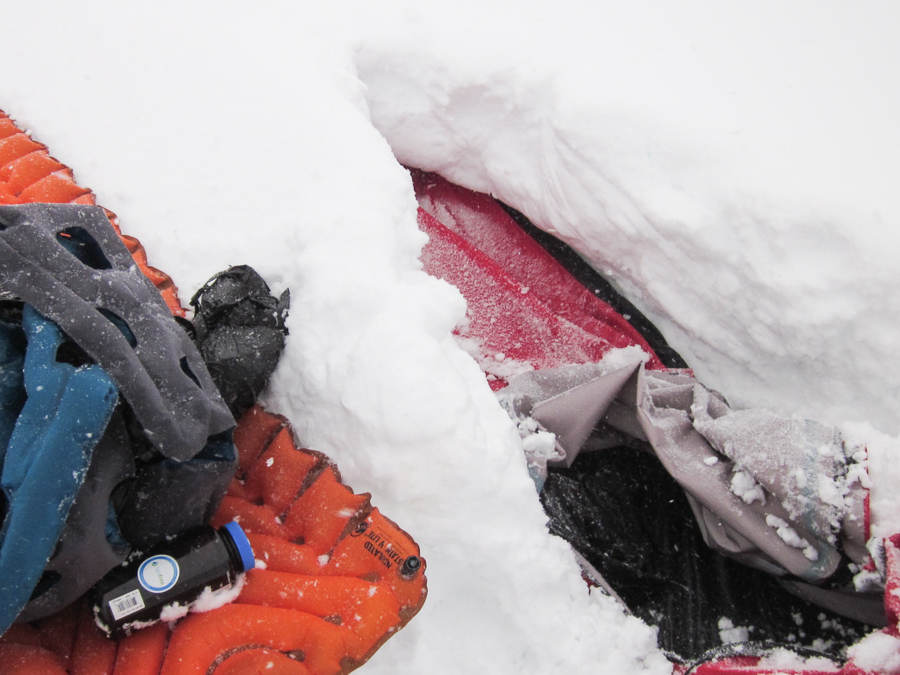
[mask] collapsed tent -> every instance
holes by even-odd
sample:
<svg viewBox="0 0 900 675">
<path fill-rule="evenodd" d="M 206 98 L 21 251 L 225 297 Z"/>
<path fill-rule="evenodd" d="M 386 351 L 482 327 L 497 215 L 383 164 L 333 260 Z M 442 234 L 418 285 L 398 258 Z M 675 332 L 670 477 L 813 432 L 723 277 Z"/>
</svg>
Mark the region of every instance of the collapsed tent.
<svg viewBox="0 0 900 675">
<path fill-rule="evenodd" d="M 516 423 L 553 532 L 570 539 L 592 581 L 620 597 L 631 611 L 660 629 L 660 643 L 678 663 L 719 657 L 721 643 L 754 641 L 758 648 L 745 652 L 754 668 L 761 659 L 759 646 L 817 647 L 833 659 L 875 626 L 896 634 L 895 618 L 885 615 L 885 584 L 891 585 L 883 542 L 870 541 L 865 447 L 848 446 L 836 429 L 808 420 L 780 418 L 764 410 L 732 410 L 721 395 L 701 386 L 654 328 L 588 266 L 558 241 L 542 248 L 552 237 L 535 231 L 522 216 L 487 196 L 452 185 L 437 175 L 411 171 L 420 208 L 419 225 L 431 238 L 422 255 L 426 270 L 458 287 L 468 302 L 467 322 L 456 329 L 457 342 L 477 359 L 502 404 Z M 581 284 L 548 250 L 571 262 L 590 287 Z M 725 655 L 716 667 L 722 672 L 739 662 Z"/>
<path fill-rule="evenodd" d="M 637 445 L 644 449 L 660 452 L 651 442 L 659 420 L 653 416 L 661 410 L 663 427 L 671 418 L 683 424 L 685 414 L 691 419 L 687 427 L 670 431 L 676 435 L 698 433 L 715 454 L 700 455 L 704 467 L 737 466 L 754 454 L 751 443 L 746 453 L 732 453 L 726 440 L 717 445 L 715 423 L 732 415 L 718 396 L 699 387 L 679 368 L 683 367 L 644 327 L 636 330 L 627 322 L 641 319 L 629 310 L 602 303 L 524 241 L 518 249 L 508 244 L 518 234 L 495 202 L 486 197 L 460 191 L 434 177 L 417 175 L 420 200 L 438 216 L 436 220 L 421 214 L 422 225 L 433 239 L 422 255 L 427 269 L 456 283 L 470 302 L 470 322 L 459 332 L 464 346 L 480 361 L 493 388 L 500 391 L 520 425 L 537 480 L 550 482 L 557 469 L 544 467 L 567 460 L 581 450 L 582 441 L 607 450 Z M 353 551 L 361 580 L 368 581 L 384 568 L 417 580 L 410 586 L 391 586 L 395 598 L 401 595 L 410 601 L 391 614 L 384 635 L 388 635 L 419 607 L 424 596 L 423 565 L 416 552 L 403 556 L 403 563 L 381 551 L 375 542 L 387 540 L 376 528 L 377 517 L 367 518 L 354 528 L 340 518 L 350 510 L 360 518 L 367 508 L 341 487 L 333 468 L 318 460 L 286 452 L 283 464 L 279 446 L 270 450 L 268 445 L 242 454 L 258 458 L 231 487 L 223 506 L 225 518 L 238 514 L 261 537 L 268 536 L 293 544 L 284 550 L 284 559 L 300 566 L 279 571 L 273 564 L 266 571 L 306 574 L 304 564 L 321 564 L 316 552 L 332 543 L 331 536 L 342 527 L 330 560 L 339 545 Z M 764 512 L 763 522 L 776 533 L 778 541 L 768 532 L 745 532 L 736 520 L 717 530 L 715 518 L 706 514 L 717 509 L 717 500 L 707 495 L 693 496 L 711 541 L 730 546 L 758 566 L 781 567 L 801 579 L 816 580 L 814 554 L 831 565 L 834 561 L 828 546 L 837 551 L 859 538 L 851 526 L 858 523 L 858 501 L 851 494 L 864 478 L 862 459 L 843 450 L 844 463 L 836 452 L 838 440 L 817 446 L 815 455 L 800 442 L 798 457 L 816 460 L 812 473 L 818 478 L 820 462 L 840 499 L 822 500 L 837 508 L 837 514 L 828 515 L 819 523 L 795 523 L 789 508 L 781 503 L 782 515 Z M 345 632 L 337 633 L 310 618 L 294 622 L 292 636 L 315 624 L 313 644 L 283 641 L 279 632 L 241 633 L 246 620 L 274 625 L 293 615 L 232 607 L 223 612 L 231 629 L 221 647 L 208 665 L 246 640 L 272 640 L 269 646 L 233 656 L 217 664 L 224 671 L 255 667 L 263 658 L 277 658 L 280 667 L 298 670 L 297 651 L 314 653 L 320 639 L 329 643 L 334 649 L 309 661 L 325 665 L 315 670 L 355 667 L 378 642 L 377 631 L 367 635 L 370 642 L 357 642 Z M 74 625 L 71 612 L 65 616 L 55 615 L 35 625 L 20 624 L 5 636 L 6 664 L 27 653 L 35 664 L 46 657 L 59 667 L 63 659 L 76 657 L 80 668 L 86 653 L 127 673 L 137 641 L 111 647 L 102 641 L 91 647 L 90 622 L 76 633 L 59 631 L 60 624 Z M 743 466 L 733 475 L 749 474 L 729 483 L 741 494 L 713 485 L 714 495 L 731 502 L 730 493 L 757 508 L 759 494 L 776 509 L 781 499 L 770 483 L 753 473 L 758 467 Z M 308 490 L 322 478 L 321 489 L 328 511 L 337 520 L 301 516 L 299 507 L 289 526 L 285 519 L 301 496 L 291 490 Z M 179 659 L 192 658 L 190 638 L 176 638 L 156 628 L 140 642 L 154 654 L 180 654 Z M 888 541 L 882 555 L 871 556 L 876 568 L 866 577 L 875 585 L 886 575 L 888 592 L 891 588 L 891 569 L 896 563 L 896 548 Z M 212 619 L 190 617 L 178 626 L 194 628 L 195 635 L 211 628 Z M 314 603 L 317 619 L 334 624 L 333 603 Z M 738 663 L 727 655 L 714 672 L 725 672 L 726 667 L 744 665 L 761 672 L 760 660 Z M 258 605 L 262 606 L 277 594 L 287 593 L 288 586 L 272 581 Z M 584 409 L 574 416 L 559 417 L 557 412 L 570 413 L 579 394 L 586 392 Z M 68 635 L 68 648 L 50 649 L 54 635 Z M 26 190 L 6 189 L 4 200 L 17 200 Z M 897 615 L 891 607 L 889 594 L 886 622 L 895 627 Z M 703 431 L 694 422 L 705 409 L 709 423 Z M 287 476 L 268 474 L 266 468 L 288 466 Z M 827 435 L 814 430 L 808 438 L 827 440 Z M 411 545 L 398 538 L 398 549 L 412 551 Z M 538 375 L 561 369 L 546 381 Z M 474 223 L 461 239 L 457 230 Z M 347 571 L 349 562 L 340 559 L 340 571 Z M 484 234 L 474 247 L 470 242 L 472 236 Z M 669 440 L 664 435 L 658 445 L 665 450 Z M 304 536 L 303 546 L 288 538 Z M 289 586 L 294 592 L 305 592 L 305 587 Z M 484 229 L 499 223 L 503 231 Z M 342 624 L 354 618 L 338 614 Z M 794 431 L 786 433 L 791 449 Z M 361 563 L 381 565 L 375 571 Z M 797 508 L 815 511 L 801 502 Z M 702 665 L 695 672 L 711 672 Z M 191 666 L 203 669 L 200 659 Z M 555 428 L 555 437 L 543 430 Z M 685 470 L 686 483 L 693 473 Z M 794 474 L 794 483 L 799 485 L 799 474 Z M 364 536 L 370 529 L 377 537 Z M 576 363 L 586 368 L 567 368 Z M 303 471 L 308 462 L 315 468 Z M 380 609 L 371 616 L 384 616 Z M 599 382 L 599 391 L 590 391 Z"/>
<path fill-rule="evenodd" d="M 0 673 L 101 674 L 247 672 L 276 667 L 279 673 L 342 675 L 360 666 L 420 609 L 426 597 L 425 563 L 413 539 L 371 505 L 369 494 L 353 494 L 327 456 L 298 446 L 288 421 L 253 404 L 274 369 L 284 344 L 289 293 L 274 299 L 265 283 L 250 267 L 234 267 L 212 278 L 193 298 L 194 323 L 185 320 L 172 279 L 148 266 L 140 243 L 119 233 L 114 215 L 96 206 L 93 194 L 75 184 L 71 172 L 0 111 L 0 482 L 4 491 L 0 507 Z M 220 526 L 240 520 L 258 563 L 223 594 L 203 593 L 195 606 L 166 605 L 159 623 L 117 641 L 108 639 L 96 624 L 90 600 L 79 599 L 93 583 L 128 556 L 205 521 Z"/>
</svg>

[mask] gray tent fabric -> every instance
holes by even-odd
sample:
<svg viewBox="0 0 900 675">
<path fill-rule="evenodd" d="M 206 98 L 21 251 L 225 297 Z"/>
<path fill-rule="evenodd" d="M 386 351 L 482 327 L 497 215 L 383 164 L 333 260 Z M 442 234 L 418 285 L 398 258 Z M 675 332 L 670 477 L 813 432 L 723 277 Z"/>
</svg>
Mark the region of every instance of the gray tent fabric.
<svg viewBox="0 0 900 675">
<path fill-rule="evenodd" d="M 570 466 L 579 452 L 621 445 L 629 439 L 645 440 L 668 472 L 684 489 L 706 543 L 727 556 L 790 581 L 786 584 L 793 592 L 847 616 L 876 625 L 884 621 L 880 594 L 827 590 L 814 586 L 832 577 L 845 560 L 842 553 L 859 566 L 866 562 L 864 500 L 866 475 L 853 448 L 846 448 L 837 429 L 810 420 L 781 418 L 765 410 L 732 410 L 720 395 L 704 387 L 688 374 L 645 370 L 639 358 L 624 364 L 620 358 L 605 362 L 528 372 L 514 377 L 497 397 L 514 419 L 531 418 L 556 436 L 556 454 L 532 453 L 529 459 L 534 472 L 546 475 L 546 465 Z"/>
</svg>

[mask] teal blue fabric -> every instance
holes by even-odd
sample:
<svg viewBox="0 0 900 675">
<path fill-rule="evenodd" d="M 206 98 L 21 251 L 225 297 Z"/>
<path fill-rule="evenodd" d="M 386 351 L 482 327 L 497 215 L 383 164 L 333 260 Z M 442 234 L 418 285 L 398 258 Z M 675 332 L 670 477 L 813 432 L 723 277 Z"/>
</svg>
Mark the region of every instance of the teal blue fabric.
<svg viewBox="0 0 900 675">
<path fill-rule="evenodd" d="M 9 504 L 0 533 L 0 635 L 8 628 L 29 599 L 52 553 L 66 520 L 71 505 L 84 479 L 93 450 L 103 434 L 118 400 L 117 387 L 99 365 L 76 366 L 56 361 L 57 350 L 66 338 L 55 324 L 26 305 L 23 315 L 23 327 L 27 345 L 24 360 L 24 386 L 27 398 L 18 415 L 5 452 L 0 483 Z M 0 376 L 0 392 L 6 395 L 13 378 L 7 374 L 8 382 Z M 0 365 L 4 355 L 0 347 Z"/>
<path fill-rule="evenodd" d="M 7 447 L 17 419 L 25 400 L 23 374 L 25 343 L 24 335 L 21 326 L 0 319 L 0 467 L 2 467 Z"/>
</svg>

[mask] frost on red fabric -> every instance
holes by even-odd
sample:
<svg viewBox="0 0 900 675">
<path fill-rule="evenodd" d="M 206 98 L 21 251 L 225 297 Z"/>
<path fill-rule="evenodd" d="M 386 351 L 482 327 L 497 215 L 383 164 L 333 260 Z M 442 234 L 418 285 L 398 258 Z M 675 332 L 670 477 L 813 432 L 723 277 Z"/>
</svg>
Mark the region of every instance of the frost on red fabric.
<svg viewBox="0 0 900 675">
<path fill-rule="evenodd" d="M 535 369 L 598 361 L 611 349 L 637 346 L 647 353 L 646 367 L 653 370 L 666 369 L 647 342 L 617 311 L 591 293 L 533 239 L 523 231 L 492 197 L 453 185 L 435 174 L 411 170 L 419 208 L 419 227 L 429 235 L 430 240 L 423 250 L 422 259 L 425 270 L 457 287 L 468 302 L 467 324 L 457 329 L 458 336 L 475 340 L 484 356 L 501 362 L 511 359 Z M 505 378 L 501 374 L 490 382 L 495 390 L 505 386 Z"/>
</svg>

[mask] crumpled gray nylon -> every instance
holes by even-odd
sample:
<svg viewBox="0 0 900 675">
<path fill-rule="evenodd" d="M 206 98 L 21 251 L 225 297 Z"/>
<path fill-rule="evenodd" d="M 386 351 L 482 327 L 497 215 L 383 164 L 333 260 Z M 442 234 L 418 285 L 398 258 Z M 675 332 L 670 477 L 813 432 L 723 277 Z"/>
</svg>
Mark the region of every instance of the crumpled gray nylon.
<svg viewBox="0 0 900 675">
<path fill-rule="evenodd" d="M 174 321 L 158 291 L 141 272 L 100 207 L 76 205 L 32 204 L 0 206 L 0 290 L 17 296 L 55 322 L 112 377 L 142 425 L 150 442 L 166 457 L 183 462 L 202 450 L 209 436 L 222 432 L 234 425 L 234 421 L 211 380 L 201 358 L 186 332 Z M 112 269 L 96 269 L 78 259 L 56 240 L 59 232 L 73 227 L 82 228 L 96 241 Z M 124 320 L 138 341 L 134 349 L 120 330 L 97 308 L 103 308 Z"/>
<path fill-rule="evenodd" d="M 828 579 L 841 563 L 840 547 L 856 564 L 866 562 L 865 542 L 864 488 L 857 482 L 844 481 L 848 463 L 838 430 L 809 420 L 781 418 L 765 410 L 733 411 L 718 394 L 706 388 L 689 375 L 645 370 L 639 361 L 622 367 L 598 363 L 527 372 L 511 379 L 508 387 L 498 392 L 498 398 L 512 416 L 531 416 L 556 435 L 558 456 L 548 463 L 570 465 L 579 451 L 620 445 L 629 437 L 648 442 L 656 456 L 685 491 L 707 544 L 732 558 L 778 576 L 792 575 L 809 583 L 791 582 L 792 590 L 800 595 L 807 586 L 816 603 L 843 614 L 876 624 L 883 619 L 882 598 L 824 591 L 808 585 Z M 750 494 L 765 498 L 748 503 L 732 490 L 732 481 L 737 471 L 749 474 L 762 490 Z M 779 532 L 789 539 L 795 534 L 808 545 L 789 545 Z M 583 448 L 590 435 L 592 447 Z M 830 487 L 839 487 L 837 497 Z"/>
</svg>

